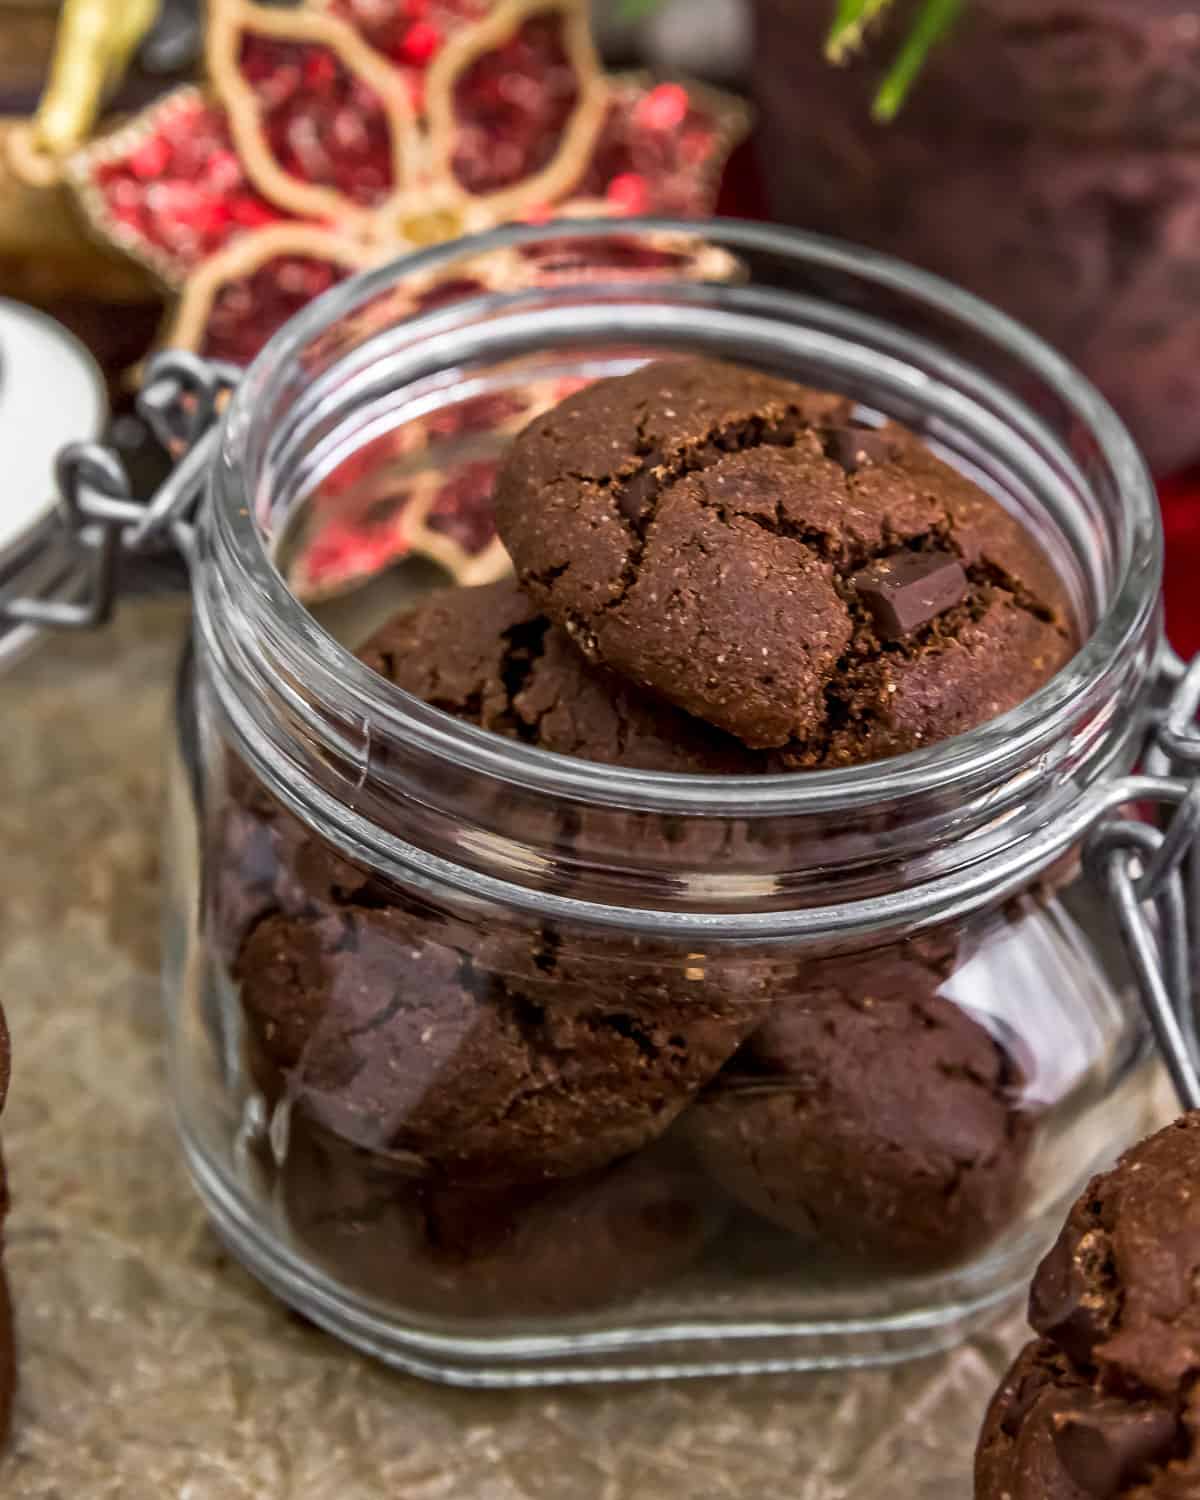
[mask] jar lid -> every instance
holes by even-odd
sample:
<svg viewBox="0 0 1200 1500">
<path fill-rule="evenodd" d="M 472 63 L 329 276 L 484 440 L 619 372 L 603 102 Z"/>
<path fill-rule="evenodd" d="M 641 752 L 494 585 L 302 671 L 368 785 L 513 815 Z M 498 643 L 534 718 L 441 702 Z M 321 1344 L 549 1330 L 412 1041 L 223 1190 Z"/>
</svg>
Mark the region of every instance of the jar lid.
<svg viewBox="0 0 1200 1500">
<path fill-rule="evenodd" d="M 52 318 L 24 304 L 0 297 L 0 451 L 3 455 L 3 482 L 0 486 L 0 596 L 68 601 L 77 595 L 87 568 L 76 541 L 61 517 L 55 471 L 57 458 L 64 445 L 99 438 L 106 422 L 108 406 L 104 376 L 85 346 Z M 41 634 L 35 624 L 5 624 L 0 617 L 0 668 L 7 666 Z"/>
<path fill-rule="evenodd" d="M 47 315 L 14 301 L 0 298 L 0 450 L 3 454 L 3 483 L 0 487 L 0 567 L 25 551 L 56 509 L 55 461 L 67 444 L 99 437 L 108 411 L 103 375 L 89 352 L 73 335 Z"/>
</svg>

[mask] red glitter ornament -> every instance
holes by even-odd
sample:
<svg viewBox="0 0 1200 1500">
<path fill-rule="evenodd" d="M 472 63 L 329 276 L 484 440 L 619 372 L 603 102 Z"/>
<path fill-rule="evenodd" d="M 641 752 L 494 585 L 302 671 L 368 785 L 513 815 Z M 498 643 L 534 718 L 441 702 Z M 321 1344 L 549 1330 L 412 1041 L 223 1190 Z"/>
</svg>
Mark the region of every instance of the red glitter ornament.
<svg viewBox="0 0 1200 1500">
<path fill-rule="evenodd" d="M 721 166 L 745 124 L 740 106 L 699 86 L 606 78 L 598 68 L 583 0 L 309 0 L 287 7 L 236 0 L 209 0 L 207 36 L 211 89 L 179 91 L 73 160 L 70 175 L 94 224 L 109 238 L 154 268 L 182 297 L 169 340 L 225 358 L 248 358 L 298 304 L 290 288 L 274 285 L 294 263 L 324 262 L 325 282 L 437 239 L 518 219 L 537 220 L 574 213 L 647 213 L 699 217 L 711 211 Z M 235 330 L 229 307 L 249 309 Z"/>
<path fill-rule="evenodd" d="M 638 172 L 625 172 L 617 175 L 609 183 L 605 191 L 606 198 L 621 212 L 628 215 L 636 215 L 645 213 L 650 200 L 650 192 L 646 179 Z"/>
<path fill-rule="evenodd" d="M 424 66 L 430 62 L 442 44 L 442 36 L 437 27 L 422 19 L 409 26 L 403 37 L 400 48 L 401 55 L 405 61 L 418 66 Z"/>
<path fill-rule="evenodd" d="M 675 83 L 664 83 L 650 90 L 634 107 L 635 120 L 640 127 L 650 130 L 669 130 L 678 127 L 687 116 L 690 106 L 688 92 L 682 85 Z"/>
<path fill-rule="evenodd" d="M 313 298 L 352 273 L 428 243 L 522 219 L 643 213 L 698 218 L 711 212 L 725 157 L 745 128 L 741 106 L 700 86 L 605 77 L 592 47 L 586 0 L 303 0 L 286 7 L 247 0 L 208 0 L 206 37 L 210 88 L 180 90 L 73 159 L 69 173 L 89 217 L 102 234 L 153 268 L 180 296 L 167 342 L 240 363 L 251 359 L 269 336 Z M 306 594 L 336 588 L 417 547 L 466 581 L 481 581 L 505 565 L 489 519 L 494 456 L 473 450 L 504 440 L 561 392 L 543 381 L 512 395 L 463 402 L 390 433 L 327 478 L 311 503 L 322 524 L 292 566 L 292 584 Z M 385 315 L 392 321 L 489 290 L 562 280 L 728 275 L 728 258 L 681 234 L 648 245 L 588 237 L 477 257 L 389 293 Z M 400 477 L 400 460 L 421 470 L 416 478 Z M 475 448 L 463 457 L 454 446 L 469 435 Z M 329 357 L 346 334 L 331 332 Z"/>
</svg>

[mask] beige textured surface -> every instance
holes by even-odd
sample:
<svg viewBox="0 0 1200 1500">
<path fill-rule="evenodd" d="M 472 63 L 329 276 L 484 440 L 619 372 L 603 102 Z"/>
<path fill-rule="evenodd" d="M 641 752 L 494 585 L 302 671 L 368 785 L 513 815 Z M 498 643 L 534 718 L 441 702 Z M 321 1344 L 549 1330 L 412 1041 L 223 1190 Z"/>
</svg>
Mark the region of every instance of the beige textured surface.
<svg viewBox="0 0 1200 1500">
<path fill-rule="evenodd" d="M 225 1257 L 202 1220 L 175 1147 L 162 1072 L 156 966 L 156 896 L 160 739 L 183 612 L 162 603 L 136 606 L 107 634 L 52 642 L 0 681 L 0 993 L 13 1029 L 14 1081 L 4 1130 L 15 1199 L 8 1250 L 18 1314 L 22 1382 L 12 1451 L 0 1463 L 2 1500 L 562 1500 L 884 1500 L 968 1500 L 970 1452 L 984 1402 L 1021 1330 L 1018 1317 L 949 1357 L 890 1371 L 583 1389 L 480 1393 L 450 1390 L 389 1374 L 291 1317 Z"/>
</svg>

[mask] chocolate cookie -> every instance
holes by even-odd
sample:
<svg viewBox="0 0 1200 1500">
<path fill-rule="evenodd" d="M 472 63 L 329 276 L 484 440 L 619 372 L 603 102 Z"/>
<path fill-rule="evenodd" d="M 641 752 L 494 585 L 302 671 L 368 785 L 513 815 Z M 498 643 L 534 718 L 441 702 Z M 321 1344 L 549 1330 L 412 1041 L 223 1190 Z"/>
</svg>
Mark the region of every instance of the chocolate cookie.
<svg viewBox="0 0 1200 1500">
<path fill-rule="evenodd" d="M 954 1261 L 983 1244 L 1010 1223 L 1019 1197 L 1032 1121 L 1019 1107 L 1020 1070 L 1014 1058 L 969 1014 L 938 994 L 940 968 L 911 953 L 893 950 L 815 963 L 778 995 L 766 1021 L 680 1123 L 703 1164 L 726 1190 L 770 1221 L 860 1259 L 921 1271 Z"/>
<path fill-rule="evenodd" d="M 414 1173 L 432 1168 L 459 1179 L 500 1183 L 538 1182 L 597 1169 L 657 1138 L 733 1052 L 762 1015 L 763 993 L 757 971 L 731 963 L 723 967 L 641 950 L 635 939 L 624 939 L 606 956 L 602 943 L 566 943 L 548 933 L 485 933 L 403 910 L 346 905 L 305 917 L 268 916 L 245 939 L 234 965 L 258 1080 L 274 1099 L 289 1097 L 298 1112 L 352 1143 L 405 1159 Z"/>
<path fill-rule="evenodd" d="M 1094 1368 L 1105 1388 L 1140 1388 L 1172 1399 L 1200 1370 L 1200 1113 L 1195 1111 L 1131 1148 L 1111 1171 L 1095 1178 L 1076 1202 L 1055 1245 L 1038 1270 L 1031 1289 L 1030 1320 L 1036 1331 L 1055 1342 L 1076 1364 Z"/>
<path fill-rule="evenodd" d="M 354 904 L 385 906 L 401 899 L 369 871 L 352 863 L 280 803 L 236 755 L 225 756 L 225 796 L 216 814 L 216 834 L 206 852 L 205 873 L 207 924 L 211 939 L 227 963 L 233 964 L 244 937 L 259 920 L 276 912 L 291 917 L 315 916 L 333 907 Z"/>
<path fill-rule="evenodd" d="M 1193 1395 L 1180 1412 L 1173 1404 L 1133 1394 L 1127 1396 L 1105 1395 L 1048 1339 L 1031 1342 L 1018 1357 L 990 1405 L 977 1452 L 975 1470 L 975 1500 L 1167 1500 L 1190 1500 L 1200 1492 L 1200 1465 L 1188 1457 L 1192 1434 L 1200 1430 L 1200 1395 Z"/>
<path fill-rule="evenodd" d="M 651 1149 L 600 1172 L 548 1186 L 518 1188 L 464 1187 L 407 1179 L 375 1155 L 354 1151 L 314 1131 L 302 1131 L 290 1144 L 282 1172 L 282 1199 L 292 1234 L 336 1276 L 360 1292 L 408 1307 L 449 1317 L 521 1318 L 560 1315 L 627 1301 L 643 1289 L 686 1268 L 721 1225 L 725 1209 L 695 1172 L 663 1151 Z"/>
<path fill-rule="evenodd" d="M 496 522 L 523 586 L 588 656 L 753 747 L 782 749 L 796 767 L 846 764 L 910 750 L 967 729 L 1017 704 L 1053 675 L 1075 650 L 1076 634 L 1063 590 L 1037 544 L 999 504 L 897 426 L 876 430 L 855 423 L 846 401 L 716 360 L 692 359 L 654 364 L 584 389 L 530 424 L 511 448 L 496 485 Z"/>
<path fill-rule="evenodd" d="M 231 758 L 222 839 L 215 853 L 211 919 L 240 988 L 255 1078 L 273 1101 L 290 1094 L 305 1114 L 357 1144 L 401 1154 L 472 1180 L 533 1181 L 594 1169 L 654 1138 L 729 1056 L 760 1017 L 767 989 L 755 965 L 703 963 L 674 951 L 655 954 L 634 939 L 566 940 L 553 932 L 512 935 L 459 928 L 337 856 Z M 761 761 L 737 741 L 594 670 L 509 581 L 484 588 L 448 591 L 388 625 L 364 650 L 364 659 L 398 684 L 461 718 L 546 748 L 655 769 L 729 771 Z"/>
<path fill-rule="evenodd" d="M 751 752 L 736 739 L 642 691 L 615 674 L 591 665 L 510 577 L 480 588 L 444 590 L 387 623 L 360 651 L 361 658 L 387 679 L 433 706 L 490 731 L 557 753 L 633 769 L 701 774 L 760 774 L 781 768 L 767 756 Z"/>
<path fill-rule="evenodd" d="M 631 769 L 699 774 L 760 774 L 785 769 L 775 756 L 749 750 L 736 740 L 585 661 L 562 631 L 551 625 L 510 578 L 487 586 L 444 590 L 401 614 L 376 633 L 359 653 L 370 666 L 401 688 L 463 721 L 541 749 Z M 295 917 L 362 901 L 379 908 L 394 900 L 369 874 L 342 858 L 278 802 L 235 756 L 227 756 L 226 791 L 207 867 L 209 927 L 220 953 L 232 964 L 245 933 L 272 911 Z M 453 794 L 456 804 L 481 827 L 494 825 L 510 840 L 522 838 L 562 848 L 582 838 L 598 847 L 605 839 L 615 852 L 637 843 L 644 857 L 653 841 L 672 868 L 679 864 L 679 829 L 670 819 L 592 808 L 519 807 L 506 795 L 498 804 L 493 789 L 464 773 Z M 744 846 L 750 830 L 709 818 L 689 829 L 689 853 L 702 869 L 724 857 L 734 837 Z"/>
<path fill-rule="evenodd" d="M 980 1440 L 976 1469 L 976 1500 L 1110 1500 L 1182 1500 L 1200 1492 L 1200 1114 L 1194 1111 L 1130 1149 L 1112 1171 L 1094 1178 L 1075 1204 L 1056 1243 L 1038 1269 L 1030 1294 L 1030 1322 L 1042 1337 L 1022 1352 L 991 1405 Z"/>
</svg>

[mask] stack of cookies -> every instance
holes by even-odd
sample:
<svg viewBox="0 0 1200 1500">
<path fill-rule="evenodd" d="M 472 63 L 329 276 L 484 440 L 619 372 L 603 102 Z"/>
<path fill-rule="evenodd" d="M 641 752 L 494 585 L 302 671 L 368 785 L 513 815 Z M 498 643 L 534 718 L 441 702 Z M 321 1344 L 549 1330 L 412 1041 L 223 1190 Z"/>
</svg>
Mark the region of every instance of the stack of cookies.
<svg viewBox="0 0 1200 1500">
<path fill-rule="evenodd" d="M 1031 1133 L 1020 1062 L 1007 1039 L 942 994 L 958 960 L 956 935 L 843 956 L 690 956 L 633 936 L 456 917 L 346 861 L 234 765 L 209 900 L 213 934 L 238 986 L 249 1072 L 271 1107 L 288 1103 L 280 1192 L 294 1235 L 346 1280 L 376 1295 L 454 1315 L 526 1316 L 618 1301 L 692 1262 L 725 1224 L 844 1262 L 922 1273 L 962 1261 L 1004 1228 L 1018 1208 Z M 899 426 L 865 424 L 845 400 L 716 360 L 681 358 L 589 386 L 537 420 L 515 441 L 498 483 L 495 513 L 516 577 L 434 596 L 385 625 L 360 653 L 382 677 L 456 719 L 542 751 L 638 770 L 724 776 L 804 773 L 890 757 L 964 731 L 1020 703 L 1070 659 L 1078 640 L 1065 588 L 1035 541 L 1001 505 Z M 587 838 L 586 807 L 555 824 L 557 848 Z M 646 822 L 641 834 L 670 846 L 673 830 Z M 687 852 L 719 869 L 723 845 Z"/>
</svg>

